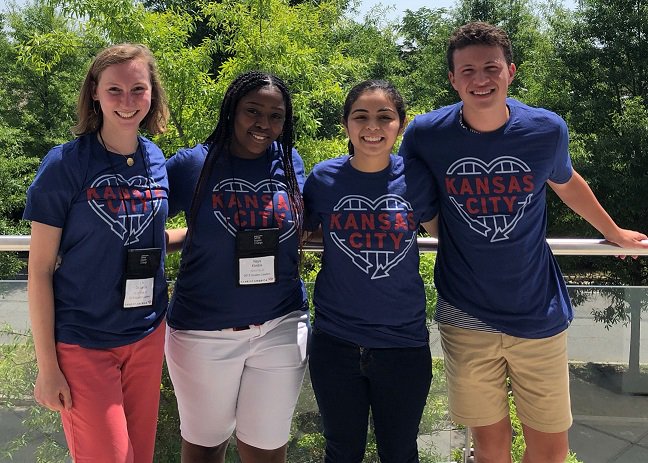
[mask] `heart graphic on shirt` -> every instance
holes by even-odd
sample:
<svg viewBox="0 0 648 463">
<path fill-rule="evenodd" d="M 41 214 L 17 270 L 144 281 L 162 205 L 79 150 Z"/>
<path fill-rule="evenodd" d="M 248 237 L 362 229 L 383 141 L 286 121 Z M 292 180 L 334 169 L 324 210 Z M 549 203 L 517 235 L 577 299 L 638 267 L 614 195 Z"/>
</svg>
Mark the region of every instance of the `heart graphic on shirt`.
<svg viewBox="0 0 648 463">
<path fill-rule="evenodd" d="M 373 279 L 388 277 L 390 271 L 402 261 L 416 240 L 417 227 L 413 217 L 413 210 L 411 204 L 400 196 L 395 194 L 386 194 L 374 200 L 360 195 L 350 195 L 342 197 L 334 207 L 329 226 L 329 235 L 334 244 L 352 260 L 353 264 Z"/>
<path fill-rule="evenodd" d="M 123 240 L 125 246 L 138 242 L 141 235 L 153 221 L 161 206 L 161 199 L 157 193 L 160 185 L 150 182 L 145 176 L 135 176 L 127 179 L 120 175 L 104 175 L 97 178 L 86 192 L 88 203 L 92 209 L 110 228 L 113 232 Z"/>
<path fill-rule="evenodd" d="M 213 212 L 218 221 L 232 236 L 236 236 L 237 231 L 247 229 L 278 228 L 280 232 L 279 242 L 283 242 L 297 231 L 289 201 L 286 185 L 280 181 L 267 179 L 255 184 L 239 178 L 231 178 L 216 184 L 212 192 L 212 200 Z"/>
<path fill-rule="evenodd" d="M 509 235 L 524 216 L 525 211 L 533 196 L 534 186 L 534 177 L 529 166 L 523 161 L 513 156 L 501 156 L 487 163 L 478 158 L 468 157 L 457 160 L 446 170 L 445 186 L 449 199 L 461 217 L 473 231 L 495 242 L 509 239 Z"/>
</svg>

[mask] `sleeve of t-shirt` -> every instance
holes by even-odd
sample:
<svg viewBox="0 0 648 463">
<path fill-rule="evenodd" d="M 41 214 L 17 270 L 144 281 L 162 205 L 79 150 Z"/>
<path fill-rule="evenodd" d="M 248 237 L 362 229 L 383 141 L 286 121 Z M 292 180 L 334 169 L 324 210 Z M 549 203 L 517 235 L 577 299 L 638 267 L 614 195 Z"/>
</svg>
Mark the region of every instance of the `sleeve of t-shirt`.
<svg viewBox="0 0 648 463">
<path fill-rule="evenodd" d="M 570 180 L 573 174 L 573 170 L 569 152 L 569 138 L 567 126 L 563 119 L 557 116 L 558 122 L 558 138 L 556 146 L 556 150 L 554 160 L 554 166 L 549 178 L 553 183 L 563 184 Z"/>
<path fill-rule="evenodd" d="M 298 182 L 300 190 L 303 192 L 306 175 L 305 174 L 305 169 L 303 161 L 301 157 L 298 153 L 296 149 L 293 148 L 292 153 L 292 158 L 293 166 L 297 182 Z"/>
<path fill-rule="evenodd" d="M 417 203 L 422 205 L 421 210 L 421 222 L 426 222 L 434 218 L 438 213 L 438 197 L 436 183 L 433 176 L 425 164 L 418 158 L 409 158 L 405 164 L 405 174 L 408 185 L 414 185 L 414 190 L 420 199 Z"/>
<path fill-rule="evenodd" d="M 173 217 L 183 210 L 188 215 L 195 189 L 205 157 L 203 151 L 203 145 L 200 144 L 190 149 L 180 149 L 170 158 L 166 162 L 166 168 L 169 181 L 169 217 Z"/>
<path fill-rule="evenodd" d="M 64 227 L 69 209 L 75 197 L 82 189 L 83 177 L 88 166 L 84 167 L 77 150 L 68 145 L 61 145 L 50 150 L 43 160 L 31 185 L 27 191 L 27 200 L 23 216 L 24 220 L 29 220 L 60 228 Z"/>
<path fill-rule="evenodd" d="M 315 169 L 312 171 L 306 179 L 304 186 L 304 191 L 303 195 L 304 201 L 304 229 L 308 231 L 317 231 L 320 225 L 320 216 L 316 209 L 316 205 L 315 201 L 317 197 L 317 185 L 318 181 L 315 173 Z"/>
<path fill-rule="evenodd" d="M 416 146 L 416 140 L 415 133 L 417 122 L 416 116 L 410 123 L 407 127 L 403 135 L 403 137 L 398 153 L 406 161 L 406 165 L 411 159 L 414 159 L 418 157 Z"/>
</svg>

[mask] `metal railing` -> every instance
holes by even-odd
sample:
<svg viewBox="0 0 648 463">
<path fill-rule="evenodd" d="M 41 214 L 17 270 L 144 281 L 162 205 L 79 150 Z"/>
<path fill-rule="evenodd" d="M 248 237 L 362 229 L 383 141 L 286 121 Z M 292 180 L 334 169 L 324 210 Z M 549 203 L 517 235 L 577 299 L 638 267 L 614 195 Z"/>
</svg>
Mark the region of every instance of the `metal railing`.
<svg viewBox="0 0 648 463">
<path fill-rule="evenodd" d="M 577 239 L 555 238 L 548 238 L 547 242 L 555 255 L 577 255 L 584 256 L 599 255 L 603 256 L 608 255 L 635 255 L 639 256 L 648 255 L 648 249 L 627 249 L 621 248 L 603 239 Z M 13 251 L 29 251 L 30 235 L 5 235 L 0 237 L 0 252 Z M 427 238 L 419 237 L 417 241 L 421 252 L 437 252 L 438 240 L 435 238 Z M 305 251 L 321 252 L 323 247 L 319 244 L 306 244 Z M 648 245 L 648 240 L 644 242 Z"/>
<path fill-rule="evenodd" d="M 30 235 L 4 235 L 0 237 L 0 252 L 19 251 L 29 251 L 30 239 Z"/>
</svg>

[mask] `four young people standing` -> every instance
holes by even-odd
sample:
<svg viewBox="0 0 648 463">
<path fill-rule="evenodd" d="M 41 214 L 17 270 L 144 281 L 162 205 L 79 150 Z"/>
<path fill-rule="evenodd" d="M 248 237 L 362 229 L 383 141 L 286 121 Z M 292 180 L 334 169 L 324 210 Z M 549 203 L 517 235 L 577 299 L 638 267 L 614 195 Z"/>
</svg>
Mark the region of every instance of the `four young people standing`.
<svg viewBox="0 0 648 463">
<path fill-rule="evenodd" d="M 165 165 L 160 150 L 136 132 L 143 125 L 153 134 L 166 123 L 164 97 L 150 52 L 141 46 L 123 45 L 109 48 L 96 57 L 80 96 L 78 139 L 50 151 L 29 191 L 25 218 L 32 220 L 29 287 L 30 309 L 39 369 L 35 393 L 37 401 L 61 413 L 71 454 L 79 461 L 99 455 L 107 461 L 152 461 L 162 356 L 162 321 L 166 305 L 163 263 L 167 191 L 171 215 L 184 211 L 189 229 L 168 234 L 183 245 L 181 268 L 169 308 L 166 355 L 180 410 L 183 462 L 223 462 L 229 436 L 235 429 L 242 462 L 284 462 L 292 415 L 305 371 L 310 329 L 305 290 L 297 269 L 304 211 L 301 195 L 304 178 L 303 163 L 293 147 L 292 102 L 285 84 L 274 75 L 252 71 L 237 77 L 226 91 L 216 128 L 204 144 L 177 152 Z M 510 41 L 502 29 L 478 21 L 461 27 L 452 35 L 448 50 L 449 78 L 462 102 L 416 117 L 405 133 L 399 157 L 390 153 L 406 122 L 403 99 L 389 83 L 369 80 L 354 87 L 345 101 L 343 123 L 349 139 L 349 155 L 319 163 L 305 182 L 306 229 L 321 229 L 324 246 L 323 263 L 314 288 L 315 327 L 310 354 L 311 379 L 323 419 L 327 462 L 362 461 L 370 409 L 382 462 L 417 462 L 416 437 L 431 378 L 423 283 L 418 272 L 417 229 L 422 225 L 440 239 L 434 280 L 439 294 L 436 316 L 441 331 L 452 418 L 473 430 L 477 462 L 510 461 L 511 435 L 506 382 L 509 377 L 527 443 L 524 462 L 563 462 L 568 450 L 567 430 L 571 424 L 565 331 L 573 316 L 563 278 L 546 242 L 546 185 L 612 242 L 624 247 L 646 247 L 644 234 L 619 228 L 603 209 L 584 180 L 573 170 L 568 152 L 568 128 L 558 115 L 507 97 L 515 72 Z M 110 372 L 115 373 L 104 388 L 94 384 Z M 103 418 L 113 400 L 121 406 Z M 96 272 L 73 272 L 79 268 L 96 268 Z"/>
</svg>

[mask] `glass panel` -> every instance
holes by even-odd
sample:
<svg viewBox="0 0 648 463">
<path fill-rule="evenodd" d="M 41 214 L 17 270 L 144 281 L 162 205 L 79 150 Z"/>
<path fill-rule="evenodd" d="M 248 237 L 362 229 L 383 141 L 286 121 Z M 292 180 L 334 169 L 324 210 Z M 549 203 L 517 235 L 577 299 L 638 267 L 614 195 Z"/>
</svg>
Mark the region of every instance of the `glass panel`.
<svg viewBox="0 0 648 463">
<path fill-rule="evenodd" d="M 629 462 L 648 461 L 648 318 L 645 313 L 648 303 L 648 287 L 595 287 L 569 287 L 576 315 L 568 333 L 572 406 L 574 424 L 570 431 L 570 447 L 580 462 Z M 464 447 L 464 432 L 447 420 L 447 401 L 441 359 L 442 355 L 436 327 L 432 325 L 430 346 L 435 360 L 435 376 L 422 422 L 419 441 L 422 461 L 448 462 L 454 449 Z M 323 444 L 317 408 L 307 376 L 295 415 L 289 458 L 289 462 L 316 462 Z M 0 281 L 0 325 L 8 324 L 17 332 L 28 328 L 26 281 Z M 30 402 L 24 400 L 19 407 L 0 407 L 0 449 L 12 437 L 26 431 L 20 420 L 26 416 Z M 0 334 L 0 344 L 7 344 L 13 339 L 9 336 Z M 369 449 L 367 461 L 377 461 L 371 457 L 376 451 Z M 25 454 L 33 455 L 33 446 L 37 444 L 37 439 Z M 14 454 L 21 456 L 25 449 Z M 32 392 L 25 390 L 25 398 Z M 60 435 L 56 440 L 63 443 Z"/>
<path fill-rule="evenodd" d="M 0 326 L 7 325 L 16 331 L 22 332 L 28 329 L 29 324 L 28 320 L 27 297 L 27 282 L 23 280 L 0 280 Z M 6 334 L 0 333 L 0 344 L 10 341 L 11 337 Z"/>
<path fill-rule="evenodd" d="M 582 462 L 633 462 L 648 461 L 648 371 L 648 323 L 646 315 L 648 292 L 646 287 L 570 287 L 570 295 L 574 304 L 575 318 L 568 332 L 569 345 L 572 410 L 575 422 L 570 430 L 570 446 Z"/>
</svg>

